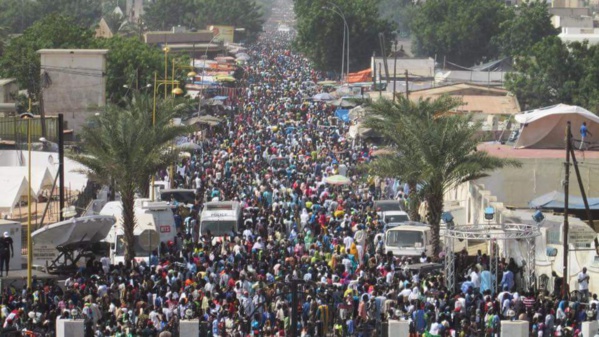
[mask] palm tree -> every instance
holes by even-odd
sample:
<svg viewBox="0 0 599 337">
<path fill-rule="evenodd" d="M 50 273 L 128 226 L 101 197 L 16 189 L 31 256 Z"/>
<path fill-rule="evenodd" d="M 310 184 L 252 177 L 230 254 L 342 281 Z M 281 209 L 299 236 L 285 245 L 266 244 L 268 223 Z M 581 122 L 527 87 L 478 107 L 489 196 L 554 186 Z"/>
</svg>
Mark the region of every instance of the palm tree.
<svg viewBox="0 0 599 337">
<path fill-rule="evenodd" d="M 400 96 L 398 102 L 382 101 L 374 104 L 371 113 L 365 121 L 366 126 L 379 130 L 392 152 L 381 155 L 368 166 L 374 174 L 386 177 L 396 177 L 413 185 L 419 184 L 418 197 L 428 202 L 427 220 L 432 230 L 432 242 L 436 256 L 440 251 L 440 238 L 439 234 L 441 215 L 444 208 L 444 192 L 462 183 L 483 177 L 489 172 L 505 166 L 517 166 L 521 164 L 516 161 L 497 158 L 476 150 L 479 140 L 478 134 L 481 125 L 473 121 L 471 115 L 449 113 L 461 103 L 449 97 L 442 97 L 436 100 L 422 100 L 415 102 Z"/>
<path fill-rule="evenodd" d="M 85 126 L 82 133 L 82 153 L 68 155 L 73 159 L 83 164 L 90 179 L 103 184 L 112 184 L 121 197 L 122 203 L 122 217 L 124 233 L 126 262 L 130 263 L 135 256 L 134 245 L 134 230 L 136 222 L 134 211 L 134 199 L 136 192 L 146 193 L 141 189 L 147 187 L 150 175 L 174 162 L 178 155 L 171 145 L 174 139 L 190 131 L 189 127 L 173 125 L 171 121 L 177 112 L 173 100 L 160 101 L 156 108 L 156 114 L 155 125 L 152 125 L 152 98 L 135 93 L 123 106 L 117 105 L 108 105 L 105 110 L 91 119 L 89 124 Z"/>
</svg>

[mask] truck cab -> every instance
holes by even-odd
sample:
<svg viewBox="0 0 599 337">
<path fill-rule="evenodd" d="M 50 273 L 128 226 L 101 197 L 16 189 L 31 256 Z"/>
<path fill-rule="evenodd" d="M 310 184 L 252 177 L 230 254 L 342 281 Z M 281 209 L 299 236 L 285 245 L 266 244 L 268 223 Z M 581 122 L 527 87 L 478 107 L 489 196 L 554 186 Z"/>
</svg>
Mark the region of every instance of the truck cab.
<svg viewBox="0 0 599 337">
<path fill-rule="evenodd" d="M 408 222 L 403 225 L 388 229 L 384 234 L 384 243 L 385 253 L 392 252 L 393 255 L 398 256 L 420 256 L 423 252 L 427 255 L 432 255 L 431 232 L 431 228 L 426 224 L 415 222 Z"/>
</svg>

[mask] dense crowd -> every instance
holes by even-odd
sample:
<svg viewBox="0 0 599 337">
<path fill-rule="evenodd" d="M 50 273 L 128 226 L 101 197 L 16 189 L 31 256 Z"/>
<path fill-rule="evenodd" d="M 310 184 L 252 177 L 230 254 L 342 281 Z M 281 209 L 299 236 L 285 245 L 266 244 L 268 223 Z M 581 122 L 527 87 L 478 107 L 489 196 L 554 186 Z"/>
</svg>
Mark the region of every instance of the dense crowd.
<svg viewBox="0 0 599 337">
<path fill-rule="evenodd" d="M 227 100 L 230 111 L 222 111 L 224 125 L 190 134 L 189 139 L 203 146 L 182 161 L 174 180 L 179 187 L 196 189 L 196 202 L 189 214 L 177 214 L 179 233 L 174 241 L 161 244 L 160 253 L 154 252 L 148 262 L 134 263 L 131 268 L 92 259 L 61 287 L 51 283 L 34 282 L 31 289 L 16 290 L 9 287 L 3 293 L 1 314 L 4 331 L 27 329 L 46 336 L 52 335 L 57 318 L 84 318 L 86 336 L 178 336 L 179 320 L 198 318 L 209 336 L 287 336 L 292 326 L 292 285 L 298 284 L 298 336 L 374 336 L 389 319 L 410 320 L 412 334 L 432 336 L 498 336 L 500 319 L 522 319 L 529 321 L 531 336 L 576 335 L 582 321 L 597 317 L 598 299 L 593 295 L 588 305 L 564 300 L 558 288 L 552 294 L 546 291 L 516 291 L 518 269 L 514 263 L 500 263 L 499 289 L 495 289 L 487 255 L 479 254 L 472 264 L 458 258 L 461 281 L 454 290 L 446 289 L 442 273 L 422 274 L 409 268 L 410 264 L 430 261 L 429 257 L 399 258 L 385 253 L 376 237 L 384 228 L 373 202 L 377 198 L 409 198 L 410 191 L 395 181 L 366 178 L 358 174 L 357 165 L 371 160 L 374 147 L 347 140 L 348 125 L 334 118 L 334 106 L 306 99 L 324 89 L 316 84 L 324 76 L 311 69 L 307 60 L 289 51 L 289 34 L 270 32 L 247 49 L 251 59 L 244 67 L 243 95 Z M 208 232 L 197 237 L 197 218 L 204 202 L 212 200 L 237 200 L 244 208 L 243 229 L 216 242 Z M 352 185 L 342 187 L 325 184 L 323 179 L 336 173 L 352 178 Z M 163 172 L 156 178 L 164 179 L 167 173 Z"/>
</svg>

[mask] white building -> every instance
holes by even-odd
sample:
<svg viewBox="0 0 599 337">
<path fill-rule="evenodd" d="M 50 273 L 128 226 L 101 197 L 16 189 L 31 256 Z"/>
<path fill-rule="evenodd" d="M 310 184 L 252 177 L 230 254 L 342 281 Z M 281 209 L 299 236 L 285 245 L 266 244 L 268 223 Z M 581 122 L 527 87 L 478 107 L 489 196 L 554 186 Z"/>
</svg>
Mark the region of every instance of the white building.
<svg viewBox="0 0 599 337">
<path fill-rule="evenodd" d="M 561 33 L 557 36 L 564 42 L 582 42 L 586 40 L 592 45 L 599 44 L 599 28 L 590 28 L 568 27 L 563 27 Z"/>
<path fill-rule="evenodd" d="M 38 51 L 41 57 L 41 75 L 43 103 L 46 116 L 55 116 L 63 112 L 66 124 L 64 129 L 79 129 L 85 122 L 88 117 L 92 116 L 106 105 L 106 55 L 109 50 L 75 49 L 43 49 Z"/>
</svg>

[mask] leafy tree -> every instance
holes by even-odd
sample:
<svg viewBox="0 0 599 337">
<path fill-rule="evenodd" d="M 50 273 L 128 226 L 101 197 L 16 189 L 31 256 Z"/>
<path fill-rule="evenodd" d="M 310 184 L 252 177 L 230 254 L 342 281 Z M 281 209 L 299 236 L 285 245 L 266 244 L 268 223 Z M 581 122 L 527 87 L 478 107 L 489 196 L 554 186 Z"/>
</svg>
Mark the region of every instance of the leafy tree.
<svg viewBox="0 0 599 337">
<path fill-rule="evenodd" d="M 460 103 L 454 99 L 444 96 L 436 100 L 422 100 L 414 102 L 400 95 L 398 102 L 383 101 L 375 104 L 366 121 L 368 127 L 376 128 L 383 136 L 392 152 L 378 157 L 369 166 L 372 173 L 384 177 L 395 177 L 414 185 L 419 184 L 422 188 L 417 192 L 419 197 L 428 203 L 427 221 L 432 228 L 432 241 L 436 256 L 440 251 L 439 225 L 444 206 L 444 194 L 448 189 L 464 182 L 483 177 L 487 172 L 509 165 L 520 165 L 515 161 L 502 159 L 490 156 L 487 152 L 476 151 L 478 140 L 477 133 L 480 129 L 480 124 L 474 123 L 471 115 L 445 113 L 458 107 Z"/>
<path fill-rule="evenodd" d="M 147 3 L 144 7 L 144 21 L 150 30 L 161 31 L 165 31 L 169 30 L 174 26 L 178 26 L 178 25 L 195 28 L 198 28 L 196 17 L 197 18 L 199 8 L 197 0 L 157 0 Z"/>
<path fill-rule="evenodd" d="M 136 91 L 152 91 L 155 71 L 160 75 L 164 73 L 164 53 L 159 49 L 148 45 L 136 38 L 130 37 L 113 36 L 112 38 L 106 39 L 97 39 L 94 43 L 94 48 L 104 49 L 108 49 L 107 60 L 107 81 L 106 90 L 109 95 L 108 100 L 114 104 L 120 104 L 126 96 L 130 96 Z M 168 70 L 171 74 L 171 64 L 172 58 L 169 57 L 168 62 L 169 68 Z"/>
<path fill-rule="evenodd" d="M 526 56 L 518 58 L 515 63 L 514 71 L 506 76 L 506 87 L 517 96 L 523 109 L 531 109 L 559 103 L 586 105 L 588 104 L 581 93 L 582 87 L 591 92 L 598 87 L 597 81 L 597 74 L 587 74 L 585 69 L 590 58 L 597 58 L 597 47 L 590 47 L 586 44 L 574 43 L 569 46 L 564 43 L 557 37 L 548 37 L 533 47 Z M 585 80 L 583 84 L 582 79 L 591 79 Z"/>
<path fill-rule="evenodd" d="M 12 77 L 16 78 L 21 88 L 27 89 L 33 100 L 38 100 L 41 88 L 40 85 L 40 57 L 37 53 L 38 49 L 67 48 L 86 48 L 91 45 L 93 38 L 93 32 L 89 29 L 80 26 L 71 18 L 55 14 L 51 14 L 34 24 L 24 31 L 23 35 L 10 40 L 10 48 L 6 48 L 4 53 L 0 59 L 0 75 L 7 77 Z"/>
<path fill-rule="evenodd" d="M 39 2 L 31 0 L 2 0 L 0 3 L 0 26 L 4 27 L 7 33 L 21 33 L 35 22 L 41 18 L 43 13 L 42 14 Z"/>
<path fill-rule="evenodd" d="M 228 25 L 240 28 L 245 28 L 248 37 L 253 38 L 262 31 L 262 26 L 264 23 L 264 14 L 260 6 L 253 0 L 198 0 L 200 10 L 198 10 L 198 21 L 201 26 L 197 28 L 203 28 L 208 25 Z"/>
<path fill-rule="evenodd" d="M 379 18 L 378 8 L 380 0 L 329 1 L 317 0 L 294 0 L 294 9 L 297 19 L 297 28 L 298 34 L 294 45 L 314 63 L 315 67 L 321 70 L 337 70 L 341 67 L 342 47 L 344 25 L 341 17 L 330 10 L 323 9 L 323 7 L 331 7 L 329 3 L 335 3 L 344 14 L 350 29 L 350 71 L 361 70 L 369 66 L 373 51 L 377 51 L 380 56 L 379 39 L 379 33 L 384 33 L 389 40 L 394 27 L 387 21 Z"/>
<path fill-rule="evenodd" d="M 150 96 L 136 95 L 125 103 L 123 107 L 116 105 L 108 105 L 104 112 L 93 118 L 90 124 L 84 127 L 82 143 L 83 154 L 68 154 L 71 158 L 83 164 L 88 169 L 87 173 L 91 180 L 104 184 L 113 184 L 117 192 L 121 194 L 122 204 L 122 216 L 124 235 L 126 260 L 129 265 L 135 256 L 134 248 L 135 244 L 134 230 L 136 223 L 134 211 L 134 201 L 135 193 L 141 190 L 142 186 L 147 186 L 148 172 L 155 172 L 166 167 L 176 159 L 177 153 L 171 149 L 171 141 L 189 131 L 187 126 L 176 126 L 171 123 L 171 119 L 175 116 L 176 110 L 173 100 L 159 101 L 156 111 L 156 124 L 152 125 L 152 112 L 153 102 Z"/>
<path fill-rule="evenodd" d="M 379 7 L 379 12 L 382 18 L 387 19 L 395 24 L 401 36 L 410 36 L 410 27 L 412 19 L 416 12 L 418 7 L 417 7 L 412 0 L 381 0 Z"/>
<path fill-rule="evenodd" d="M 71 17 L 76 24 L 87 27 L 93 27 L 100 19 L 102 15 L 102 10 L 101 1 L 93 0 L 2 0 L 0 3 L 0 26 L 4 26 L 8 28 L 10 33 L 21 33 L 36 22 L 44 18 L 49 15 L 56 14 Z"/>
<path fill-rule="evenodd" d="M 478 62 L 492 59 L 498 56 L 498 51 L 491 39 L 501 32 L 500 24 L 508 18 L 508 12 L 505 6 L 501 1 L 491 0 L 429 0 L 421 4 L 411 23 L 411 29 L 413 40 L 413 51 L 420 56 L 431 56 L 446 57 L 448 61 L 467 66 L 471 66 Z"/>
<path fill-rule="evenodd" d="M 498 46 L 500 53 L 504 56 L 513 56 L 524 55 L 535 44 L 548 36 L 555 36 L 560 32 L 551 24 L 551 15 L 548 10 L 548 6 L 547 2 L 536 0 L 522 3 L 519 7 L 508 7 L 509 19 L 505 21 L 500 25 L 501 33 L 494 38 L 494 42 Z"/>
</svg>

